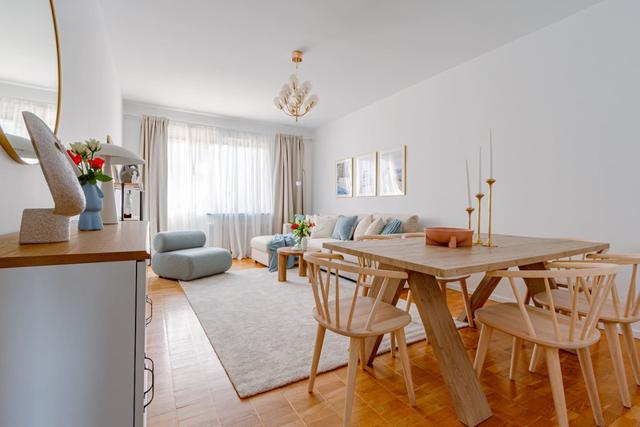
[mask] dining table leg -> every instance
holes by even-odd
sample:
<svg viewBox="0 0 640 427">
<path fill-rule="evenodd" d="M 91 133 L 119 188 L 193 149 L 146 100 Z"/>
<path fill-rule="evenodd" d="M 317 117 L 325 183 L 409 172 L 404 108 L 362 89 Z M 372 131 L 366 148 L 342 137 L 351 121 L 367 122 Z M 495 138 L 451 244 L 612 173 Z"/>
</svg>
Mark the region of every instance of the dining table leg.
<svg viewBox="0 0 640 427">
<path fill-rule="evenodd" d="M 494 291 L 500 281 L 500 278 L 492 277 L 488 277 L 485 275 L 476 288 L 471 296 L 470 304 L 472 313 L 483 306 Z M 528 294 L 532 296 L 545 290 L 544 280 L 539 278 L 526 278 L 524 280 L 528 290 Z M 519 266 L 519 270 L 542 270 L 546 269 L 545 264 L 543 262 Z M 456 317 L 460 321 L 467 321 L 467 315 L 465 309 Z M 556 288 L 557 286 L 554 281 L 550 279 L 550 288 Z"/>
<path fill-rule="evenodd" d="M 453 405 L 459 421 L 468 426 L 474 426 L 489 418 L 492 414 L 487 398 L 474 371 L 465 347 L 450 313 L 436 278 L 430 275 L 414 272 L 409 272 L 409 284 L 414 302 L 418 310 L 444 379 L 453 400 Z"/>
</svg>

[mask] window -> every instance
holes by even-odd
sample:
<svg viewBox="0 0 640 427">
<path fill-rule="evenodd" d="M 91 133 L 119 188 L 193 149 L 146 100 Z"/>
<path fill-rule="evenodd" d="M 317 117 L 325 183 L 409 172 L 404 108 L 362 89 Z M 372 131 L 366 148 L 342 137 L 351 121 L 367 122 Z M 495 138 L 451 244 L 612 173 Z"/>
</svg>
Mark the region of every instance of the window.
<svg viewBox="0 0 640 427">
<path fill-rule="evenodd" d="M 42 102 L 4 96 L 0 98 L 0 126 L 5 133 L 19 136 L 29 138 L 29 135 L 26 129 L 22 115 L 22 111 L 30 111 L 42 119 L 53 130 L 55 125 L 56 113 L 56 106 L 52 103 Z"/>
<path fill-rule="evenodd" d="M 271 136 L 190 124 L 171 122 L 168 129 L 168 230 L 199 229 L 209 233 L 209 245 L 228 247 L 236 256 L 248 256 L 250 238 L 257 235 L 270 233 L 273 207 L 272 172 L 273 167 L 272 154 L 273 141 Z"/>
</svg>

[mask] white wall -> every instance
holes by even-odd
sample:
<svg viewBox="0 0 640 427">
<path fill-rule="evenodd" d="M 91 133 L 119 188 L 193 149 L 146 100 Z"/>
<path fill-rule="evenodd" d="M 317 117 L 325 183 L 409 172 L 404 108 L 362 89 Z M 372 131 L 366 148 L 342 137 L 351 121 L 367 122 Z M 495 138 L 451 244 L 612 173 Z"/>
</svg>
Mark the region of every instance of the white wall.
<svg viewBox="0 0 640 427">
<path fill-rule="evenodd" d="M 640 203 L 637 192 L 640 175 L 640 53 L 638 49 L 640 2 L 633 0 L 608 0 L 351 114 L 318 129 L 314 137 L 313 207 L 316 212 L 418 212 L 428 225 L 466 225 L 466 192 L 464 160 L 469 158 L 475 178 L 472 191 L 477 191 L 477 152 L 480 144 L 487 148 L 489 127 L 494 131 L 495 177 L 494 232 L 544 236 L 572 236 L 611 242 L 613 249 L 621 251 L 640 251 Z M 334 164 L 336 160 L 404 144 L 408 147 L 407 196 L 342 199 L 334 198 Z"/>
<path fill-rule="evenodd" d="M 123 146 L 135 152 L 140 154 L 140 123 L 142 114 L 165 117 L 171 120 L 188 123 L 264 134 L 272 136 L 275 144 L 275 134 L 280 133 L 302 135 L 305 139 L 305 181 L 305 192 L 307 196 L 304 206 L 310 208 L 311 202 L 310 196 L 311 191 L 312 163 L 312 130 L 304 128 L 217 115 L 178 110 L 160 106 L 125 100 L 124 105 L 123 136 Z"/>
<path fill-rule="evenodd" d="M 64 143 L 93 137 L 105 141 L 107 133 L 113 135 L 116 141 L 121 140 L 122 126 L 122 104 L 119 82 L 112 61 L 106 36 L 106 32 L 97 0 L 59 0 L 55 2 L 60 35 L 62 72 L 62 98 L 61 121 L 59 136 Z M 26 208 L 49 207 L 53 204 L 41 170 L 38 166 L 26 166 L 15 163 L 1 149 L 0 158 L 0 200 L 4 201 L 0 214 L 0 234 L 19 230 L 22 209 Z"/>
</svg>

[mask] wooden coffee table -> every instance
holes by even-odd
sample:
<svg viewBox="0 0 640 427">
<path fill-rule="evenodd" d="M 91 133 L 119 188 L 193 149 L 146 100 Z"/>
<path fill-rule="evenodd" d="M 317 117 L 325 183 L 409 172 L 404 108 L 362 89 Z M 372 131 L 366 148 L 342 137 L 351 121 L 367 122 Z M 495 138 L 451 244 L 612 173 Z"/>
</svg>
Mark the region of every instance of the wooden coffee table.
<svg viewBox="0 0 640 427">
<path fill-rule="evenodd" d="M 306 264 L 304 261 L 303 256 L 305 252 L 303 250 L 295 249 L 292 247 L 282 247 L 277 250 L 278 256 L 278 282 L 285 282 L 287 277 L 287 261 L 289 256 L 298 256 L 299 274 L 300 277 L 306 277 Z"/>
</svg>

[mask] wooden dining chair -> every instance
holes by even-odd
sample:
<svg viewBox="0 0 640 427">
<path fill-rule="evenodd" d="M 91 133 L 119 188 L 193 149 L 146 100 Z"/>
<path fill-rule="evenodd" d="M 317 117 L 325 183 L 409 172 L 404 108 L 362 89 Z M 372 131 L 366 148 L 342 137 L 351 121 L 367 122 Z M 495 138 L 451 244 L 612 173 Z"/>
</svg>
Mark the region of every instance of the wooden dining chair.
<svg viewBox="0 0 640 427">
<path fill-rule="evenodd" d="M 614 264 L 570 262 L 553 262 L 546 265 L 549 270 L 494 271 L 487 273 L 487 277 L 507 278 L 517 303 L 501 303 L 485 307 L 476 311 L 476 319 L 482 325 L 474 365 L 475 372 L 480 376 L 493 330 L 498 330 L 513 336 L 513 342 L 509 378 L 513 380 L 523 340 L 536 344 L 545 357 L 558 423 L 561 427 L 568 426 L 568 419 L 559 356 L 559 349 L 576 349 L 596 424 L 600 426 L 604 425 L 604 421 L 590 354 L 589 347 L 598 342 L 601 334 L 596 327 L 607 298 L 613 287 L 618 267 Z M 568 282 L 569 302 L 575 308 L 580 300 L 581 291 L 587 282 L 591 283 L 590 298 L 582 319 L 575 310 L 569 315 L 562 314 L 555 311 L 556 301 L 550 282 L 559 278 Z M 536 279 L 544 283 L 544 292 L 548 297 L 549 310 L 525 304 L 525 296 L 520 293 L 516 283 L 516 279 Z"/>
<path fill-rule="evenodd" d="M 410 316 L 402 310 L 381 300 L 391 279 L 407 280 L 407 272 L 364 268 L 343 261 L 343 257 L 338 254 L 306 253 L 303 258 L 308 264 L 308 269 L 315 305 L 313 316 L 318 323 L 317 333 L 308 386 L 308 391 L 312 394 L 324 340 L 326 329 L 350 339 L 344 419 L 344 426 L 350 425 L 355 389 L 356 372 L 359 358 L 363 366 L 366 362 L 365 349 L 365 339 L 394 332 L 398 338 L 399 350 L 410 404 L 415 406 L 415 395 L 404 329 L 411 321 Z M 354 273 L 360 277 L 364 275 L 382 280 L 381 287 L 376 297 L 360 296 L 359 292 L 361 285 L 359 279 L 350 295 L 340 296 L 340 272 Z"/>
<path fill-rule="evenodd" d="M 380 263 L 367 257 L 358 257 L 358 265 L 363 268 L 370 268 L 377 269 L 379 264 Z M 361 283 L 363 296 L 367 296 L 373 284 L 373 278 L 365 276 L 358 279 Z M 359 238 L 358 241 L 375 240 L 387 240 L 399 238 L 397 236 L 389 235 L 366 235 Z"/>
<path fill-rule="evenodd" d="M 636 385 L 640 385 L 640 361 L 633 336 L 632 325 L 640 320 L 640 296 L 636 286 L 638 266 L 640 262 L 640 254 L 593 253 L 586 256 L 584 263 L 607 263 L 630 267 L 630 279 L 625 296 L 621 296 L 615 283 L 612 288 L 611 293 L 606 300 L 600 314 L 599 320 L 603 323 L 621 401 L 625 407 L 631 407 L 631 401 L 618 332 L 620 328 L 625 341 Z M 553 289 L 549 295 L 544 291 L 533 296 L 533 300 L 538 304 L 550 309 L 552 300 L 554 310 L 569 313 L 575 312 L 580 316 L 586 316 L 592 302 L 592 282 L 583 282 L 579 287 L 580 291 L 575 306 L 569 289 Z M 539 361 L 540 356 L 534 351 L 530 365 L 530 370 L 534 371 Z"/>
</svg>

